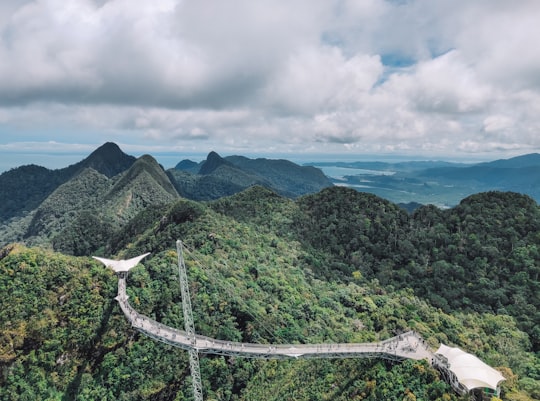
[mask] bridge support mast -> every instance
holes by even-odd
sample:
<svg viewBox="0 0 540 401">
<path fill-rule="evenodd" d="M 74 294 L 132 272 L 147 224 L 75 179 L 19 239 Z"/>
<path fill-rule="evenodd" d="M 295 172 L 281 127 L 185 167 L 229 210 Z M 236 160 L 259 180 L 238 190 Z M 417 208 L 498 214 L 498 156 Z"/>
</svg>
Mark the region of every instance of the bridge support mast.
<svg viewBox="0 0 540 401">
<path fill-rule="evenodd" d="M 177 248 L 179 274 L 179 278 L 181 289 L 182 304 L 183 310 L 185 330 L 191 341 L 192 346 L 189 350 L 190 369 L 192 380 L 193 393 L 195 401 L 203 401 L 202 386 L 198 353 L 196 347 L 196 340 L 189 288 L 186 268 L 183 255 L 183 246 L 181 241 L 177 240 L 176 244 Z"/>
</svg>

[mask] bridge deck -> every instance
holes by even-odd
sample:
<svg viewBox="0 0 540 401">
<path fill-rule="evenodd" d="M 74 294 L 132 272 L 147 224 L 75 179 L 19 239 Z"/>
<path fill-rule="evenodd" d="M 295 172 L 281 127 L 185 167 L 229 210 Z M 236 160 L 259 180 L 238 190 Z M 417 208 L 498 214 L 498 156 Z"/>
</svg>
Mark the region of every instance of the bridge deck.
<svg viewBox="0 0 540 401">
<path fill-rule="evenodd" d="M 129 304 L 126 292 L 126 279 L 124 274 L 119 276 L 117 301 L 126 317 L 131 323 L 133 327 L 152 338 L 183 349 L 194 349 L 201 353 L 217 354 L 266 359 L 291 358 L 347 358 L 351 357 L 382 358 L 394 360 L 410 359 L 419 360 L 426 359 L 431 362 L 434 356 L 422 338 L 416 333 L 411 331 L 383 341 L 371 343 L 332 343 L 310 344 L 265 344 L 243 343 L 215 339 L 199 335 L 191 337 L 184 331 L 164 325 L 137 312 Z"/>
</svg>

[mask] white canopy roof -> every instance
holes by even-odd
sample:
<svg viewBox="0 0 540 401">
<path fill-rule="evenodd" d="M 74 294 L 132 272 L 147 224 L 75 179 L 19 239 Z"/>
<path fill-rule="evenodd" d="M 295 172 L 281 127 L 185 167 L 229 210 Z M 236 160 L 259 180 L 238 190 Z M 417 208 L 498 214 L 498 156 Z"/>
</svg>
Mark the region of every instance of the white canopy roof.
<svg viewBox="0 0 540 401">
<path fill-rule="evenodd" d="M 467 353 L 458 348 L 448 347 L 442 343 L 436 353 L 446 357 L 450 365 L 450 369 L 456 376 L 459 382 L 465 386 L 469 391 L 475 388 L 484 387 L 490 388 L 496 390 L 499 382 L 505 380 L 501 373 L 491 367 L 472 354 Z"/>
<path fill-rule="evenodd" d="M 130 271 L 129 270 L 134 267 L 145 257 L 151 253 L 145 253 L 145 254 L 126 260 L 115 260 L 99 257 L 93 256 L 93 258 L 101 262 L 106 266 L 111 268 L 117 273 Z"/>
</svg>

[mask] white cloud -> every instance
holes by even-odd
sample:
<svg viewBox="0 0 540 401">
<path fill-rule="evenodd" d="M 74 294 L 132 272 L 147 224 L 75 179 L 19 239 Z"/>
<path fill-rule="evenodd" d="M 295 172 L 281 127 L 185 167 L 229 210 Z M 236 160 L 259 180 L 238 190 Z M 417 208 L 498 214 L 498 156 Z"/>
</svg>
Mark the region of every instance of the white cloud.
<svg viewBox="0 0 540 401">
<path fill-rule="evenodd" d="M 438 153 L 540 150 L 540 51 L 530 39 L 539 37 L 540 1 L 509 2 L 505 0 L 453 1 L 416 0 L 404 2 L 335 0 L 331 1 L 293 0 L 230 1 L 158 0 L 149 2 L 76 0 L 65 2 L 59 0 L 9 1 L 0 4 L 0 131 L 3 139 L 14 133 L 25 141 L 90 142 L 114 141 L 135 146 L 211 149 L 238 152 L 257 149 L 263 151 L 402 152 Z M 74 140 L 74 133 L 81 133 L 85 140 Z"/>
<path fill-rule="evenodd" d="M 270 106 L 286 110 L 290 113 L 298 113 L 310 115 L 335 110 L 357 108 L 361 99 L 371 90 L 383 72 L 383 68 L 378 56 L 360 55 L 347 59 L 339 48 L 333 47 L 320 46 L 304 49 L 300 52 L 291 55 L 286 61 L 282 69 L 277 69 L 265 90 L 264 95 L 268 100 Z"/>
<path fill-rule="evenodd" d="M 495 132 L 508 129 L 515 124 L 513 120 L 507 116 L 501 115 L 491 115 L 486 117 L 484 121 L 484 131 L 488 133 Z"/>
</svg>

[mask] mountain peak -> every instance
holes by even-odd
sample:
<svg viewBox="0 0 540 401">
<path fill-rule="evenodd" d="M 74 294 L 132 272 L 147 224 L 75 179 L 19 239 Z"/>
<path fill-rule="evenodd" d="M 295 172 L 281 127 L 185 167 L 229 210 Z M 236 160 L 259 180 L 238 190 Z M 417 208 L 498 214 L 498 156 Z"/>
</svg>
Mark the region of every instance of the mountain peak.
<svg viewBox="0 0 540 401">
<path fill-rule="evenodd" d="M 217 152 L 211 151 L 208 155 L 206 161 L 202 164 L 200 169 L 199 174 L 204 175 L 210 174 L 214 171 L 219 167 L 223 165 L 232 165 L 221 157 Z"/>
<path fill-rule="evenodd" d="M 193 173 L 198 173 L 199 169 L 199 163 L 197 163 L 188 159 L 185 159 L 181 161 L 174 167 L 175 170 L 179 170 L 186 171 Z"/>
<path fill-rule="evenodd" d="M 157 161 L 150 155 L 146 154 L 135 160 L 135 161 L 122 177 L 115 185 L 116 191 L 120 190 L 120 189 L 132 186 L 135 181 L 140 177 L 144 175 L 164 190 L 174 197 L 177 197 L 178 195 L 173 185 L 164 171 Z M 142 181 L 147 181 L 147 179 L 142 179 Z"/>
<path fill-rule="evenodd" d="M 86 159 L 75 165 L 77 170 L 81 170 L 84 168 L 92 168 L 110 178 L 126 170 L 132 166 L 136 159 L 135 157 L 125 154 L 116 143 L 107 142 L 91 153 Z"/>
</svg>

